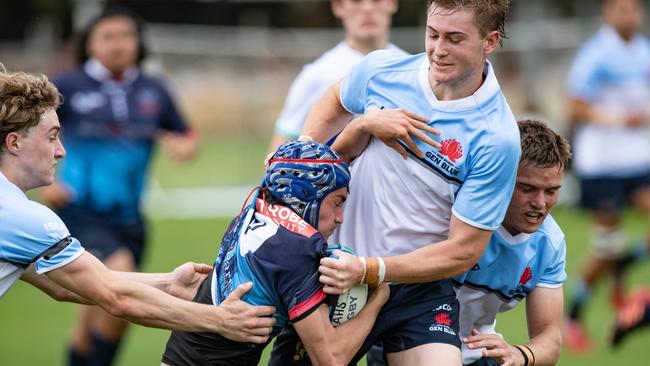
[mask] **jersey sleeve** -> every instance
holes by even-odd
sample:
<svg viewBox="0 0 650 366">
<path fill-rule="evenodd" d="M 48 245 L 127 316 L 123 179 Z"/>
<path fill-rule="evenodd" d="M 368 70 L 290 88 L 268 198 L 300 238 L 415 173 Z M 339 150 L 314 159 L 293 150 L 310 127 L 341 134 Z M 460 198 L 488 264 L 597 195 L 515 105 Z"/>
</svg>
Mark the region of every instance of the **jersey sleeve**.
<svg viewBox="0 0 650 366">
<path fill-rule="evenodd" d="M 162 107 L 161 116 L 161 122 L 160 127 L 165 130 L 173 132 L 186 133 L 189 129 L 188 125 L 182 117 L 168 89 L 161 84 L 159 84 L 161 96 Z"/>
<path fill-rule="evenodd" d="M 272 245 L 266 247 L 263 256 L 273 261 L 275 268 L 272 281 L 274 288 L 283 307 L 287 311 L 289 320 L 295 322 L 307 316 L 326 300 L 326 296 L 322 289 L 323 285 L 319 281 L 318 267 L 321 259 L 325 254 L 326 242 L 322 235 L 318 234 L 307 237 L 289 231 L 281 227 L 274 237 Z"/>
<path fill-rule="evenodd" d="M 71 237 L 67 228 L 57 215 L 46 207 L 35 202 L 31 202 L 23 207 L 14 208 L 11 217 L 7 217 L 7 235 L 2 240 L 1 253 L 2 259 L 25 266 L 35 262 L 36 273 L 41 274 L 59 268 L 71 262 L 80 256 L 84 251 L 78 240 Z"/>
<path fill-rule="evenodd" d="M 552 258 L 550 258 L 549 265 L 545 269 L 538 283 L 538 287 L 556 288 L 562 286 L 567 277 L 565 269 L 566 263 L 566 245 L 564 240 L 562 240 L 558 248 L 554 252 Z"/>
<path fill-rule="evenodd" d="M 503 220 L 513 192 L 517 170 L 521 152 L 518 133 L 516 136 L 497 137 L 494 141 L 477 154 L 474 161 L 470 162 L 470 170 L 466 179 L 457 193 L 456 198 L 452 207 L 452 211 L 457 218 L 471 226 L 487 230 L 496 230 Z"/>
<path fill-rule="evenodd" d="M 351 68 L 344 78 L 341 86 L 340 95 L 341 105 L 349 112 L 355 114 L 361 114 L 365 113 L 366 98 L 368 93 L 368 85 L 370 81 L 385 65 L 396 57 L 402 57 L 398 51 L 382 50 L 378 50 L 370 53 L 364 57 L 360 63 Z"/>
<path fill-rule="evenodd" d="M 579 50 L 567 76 L 566 81 L 566 88 L 571 96 L 587 101 L 594 101 L 596 90 L 599 90 L 598 79 L 598 66 L 600 58 L 598 53 L 591 44 L 587 44 Z"/>
<path fill-rule="evenodd" d="M 301 132 L 309 112 L 312 107 L 330 86 L 328 80 L 319 80 L 319 76 L 315 74 L 315 71 L 311 65 L 306 65 L 291 85 L 283 108 L 276 122 L 275 131 L 281 135 L 293 139 L 298 138 Z"/>
</svg>

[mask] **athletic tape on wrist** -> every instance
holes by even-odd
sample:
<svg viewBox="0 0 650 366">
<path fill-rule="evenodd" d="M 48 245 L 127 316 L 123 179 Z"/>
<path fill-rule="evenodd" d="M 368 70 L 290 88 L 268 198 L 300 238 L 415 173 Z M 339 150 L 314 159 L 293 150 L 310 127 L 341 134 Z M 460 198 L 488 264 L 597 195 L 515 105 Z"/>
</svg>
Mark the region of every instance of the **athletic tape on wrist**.
<svg viewBox="0 0 650 366">
<path fill-rule="evenodd" d="M 363 269 L 362 271 L 362 275 L 360 280 L 360 284 L 364 284 L 366 280 L 367 267 L 366 262 L 366 258 L 364 257 L 359 257 L 360 261 L 361 259 Z"/>
<path fill-rule="evenodd" d="M 380 284 L 384 282 L 385 277 L 386 269 L 384 261 L 382 257 L 380 257 L 378 258 L 379 266 L 379 280 L 378 284 Z"/>
</svg>

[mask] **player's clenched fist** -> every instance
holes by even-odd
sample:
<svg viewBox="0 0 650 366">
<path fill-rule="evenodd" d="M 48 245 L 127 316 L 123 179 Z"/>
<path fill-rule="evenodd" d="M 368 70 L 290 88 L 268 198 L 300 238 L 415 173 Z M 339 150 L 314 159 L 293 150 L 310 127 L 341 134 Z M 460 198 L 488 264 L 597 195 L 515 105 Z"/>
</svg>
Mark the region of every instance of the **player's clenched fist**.
<svg viewBox="0 0 650 366">
<path fill-rule="evenodd" d="M 338 257 L 337 259 L 329 257 L 321 259 L 319 269 L 320 275 L 319 281 L 325 285 L 323 291 L 328 294 L 337 295 L 345 293 L 353 286 L 361 283 L 363 272 L 363 264 L 359 257 L 350 254 L 337 249 L 333 251 L 333 254 Z"/>
</svg>

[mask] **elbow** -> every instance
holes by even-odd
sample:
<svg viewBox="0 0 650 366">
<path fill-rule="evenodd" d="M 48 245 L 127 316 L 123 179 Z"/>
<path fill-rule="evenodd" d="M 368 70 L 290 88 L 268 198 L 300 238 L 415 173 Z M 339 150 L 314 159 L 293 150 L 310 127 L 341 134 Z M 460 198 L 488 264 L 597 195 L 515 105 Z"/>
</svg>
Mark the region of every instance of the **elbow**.
<svg viewBox="0 0 650 366">
<path fill-rule="evenodd" d="M 95 303 L 99 306 L 105 311 L 111 315 L 119 318 L 123 318 L 131 315 L 127 305 L 124 297 L 120 295 L 117 291 L 108 290 L 103 294 L 101 295 L 99 299 L 93 299 Z"/>
<path fill-rule="evenodd" d="M 452 272 L 451 276 L 455 276 L 460 275 L 469 271 L 479 260 L 483 252 L 483 247 L 478 248 L 475 246 L 471 246 L 473 247 L 462 248 L 457 252 L 456 259 L 457 265 Z"/>
<path fill-rule="evenodd" d="M 118 318 L 123 318 L 129 315 L 129 311 L 122 301 L 120 301 L 117 297 L 109 300 L 101 305 L 104 310 L 111 315 Z"/>
</svg>

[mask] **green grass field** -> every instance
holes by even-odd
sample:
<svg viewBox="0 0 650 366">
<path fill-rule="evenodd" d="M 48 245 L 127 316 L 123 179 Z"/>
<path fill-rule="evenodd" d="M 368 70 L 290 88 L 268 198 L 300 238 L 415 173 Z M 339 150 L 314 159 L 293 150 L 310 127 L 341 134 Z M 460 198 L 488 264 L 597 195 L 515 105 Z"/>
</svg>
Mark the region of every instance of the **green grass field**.
<svg viewBox="0 0 650 366">
<path fill-rule="evenodd" d="M 65 345 L 75 310 L 75 305 L 55 302 L 24 283 L 17 283 L 0 302 L 0 365 L 6 366 L 23 365 L 63 365 Z M 146 254 L 145 271 L 168 271 L 183 262 L 191 260 L 211 263 L 215 257 L 220 239 L 229 219 L 196 220 L 153 220 L 151 241 Z M 605 341 L 613 319 L 613 313 L 607 302 L 609 283 L 604 283 L 594 297 L 594 301 L 586 313 L 588 327 L 597 343 L 595 351 L 588 357 L 577 358 L 563 350 L 559 365 L 631 365 L 646 364 L 645 353 L 650 342 L 650 330 L 634 335 L 619 351 L 614 352 L 607 348 Z M 240 147 L 237 154 L 223 164 L 231 174 L 219 174 L 225 169 L 215 169 L 214 160 L 205 157 L 186 167 L 181 167 L 161 159 L 155 164 L 156 178 L 166 186 L 186 186 L 190 179 L 195 185 L 226 184 L 239 184 L 256 180 L 263 168 L 252 172 L 241 168 L 247 164 L 257 164 L 264 155 L 265 144 L 250 144 L 258 147 L 252 152 Z M 117 365 L 158 365 L 169 332 L 134 326 L 128 336 L 118 357 Z M 568 247 L 568 271 L 570 280 L 578 270 L 586 254 L 587 221 L 584 215 L 573 209 L 560 207 L 555 212 L 555 217 L 566 232 Z M 511 342 L 523 342 L 527 338 L 523 304 L 517 309 L 500 317 L 497 329 Z M 650 283 L 650 264 L 636 267 L 631 277 L 631 284 Z M 638 235 L 645 229 L 646 222 L 630 216 L 626 218 L 626 224 L 632 232 Z M 204 147 L 207 156 L 213 156 L 227 153 L 221 145 L 214 143 Z"/>
</svg>

